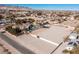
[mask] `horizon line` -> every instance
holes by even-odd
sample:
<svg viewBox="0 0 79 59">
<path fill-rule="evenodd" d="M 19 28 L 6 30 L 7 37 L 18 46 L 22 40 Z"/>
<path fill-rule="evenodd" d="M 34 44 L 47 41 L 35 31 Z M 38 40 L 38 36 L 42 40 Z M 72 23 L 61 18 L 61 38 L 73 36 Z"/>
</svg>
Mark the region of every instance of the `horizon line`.
<svg viewBox="0 0 79 59">
<path fill-rule="evenodd" d="M 4 6 L 13 7 L 22 7 L 27 8 L 25 7 L 37 10 L 66 10 L 75 11 L 79 11 L 79 4 L 0 4 L 0 6 Z"/>
</svg>

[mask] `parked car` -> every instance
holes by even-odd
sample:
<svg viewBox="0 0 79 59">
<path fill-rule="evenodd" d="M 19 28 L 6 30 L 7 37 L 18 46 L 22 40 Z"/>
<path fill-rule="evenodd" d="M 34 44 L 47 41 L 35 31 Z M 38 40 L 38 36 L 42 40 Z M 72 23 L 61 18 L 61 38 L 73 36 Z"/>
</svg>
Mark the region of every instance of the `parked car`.
<svg viewBox="0 0 79 59">
<path fill-rule="evenodd" d="M 50 25 L 48 24 L 44 25 L 43 24 L 43 28 L 50 28 Z"/>
<path fill-rule="evenodd" d="M 49 22 L 44 22 L 42 25 L 43 28 L 49 28 L 50 26 Z"/>
<path fill-rule="evenodd" d="M 5 33 L 6 31 L 3 29 L 0 30 L 1 33 Z"/>
</svg>

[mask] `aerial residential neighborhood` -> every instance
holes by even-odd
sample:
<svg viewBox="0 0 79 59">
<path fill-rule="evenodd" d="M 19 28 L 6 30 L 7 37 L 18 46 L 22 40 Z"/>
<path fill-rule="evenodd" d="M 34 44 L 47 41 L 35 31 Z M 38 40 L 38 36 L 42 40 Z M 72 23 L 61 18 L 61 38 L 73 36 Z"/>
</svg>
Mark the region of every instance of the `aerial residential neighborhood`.
<svg viewBox="0 0 79 59">
<path fill-rule="evenodd" d="M 1 4 L 0 9 L 0 54 L 79 54 L 79 11 L 77 10 L 54 10 L 38 9 L 34 9 L 30 7 L 16 6 L 8 6 L 4 5 L 2 6 Z"/>
</svg>

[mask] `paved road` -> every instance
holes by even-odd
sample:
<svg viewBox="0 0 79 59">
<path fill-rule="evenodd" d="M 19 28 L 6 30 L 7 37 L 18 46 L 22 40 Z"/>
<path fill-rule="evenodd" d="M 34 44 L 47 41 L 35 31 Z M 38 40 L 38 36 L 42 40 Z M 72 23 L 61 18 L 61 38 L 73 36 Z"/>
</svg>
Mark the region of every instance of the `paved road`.
<svg viewBox="0 0 79 59">
<path fill-rule="evenodd" d="M 12 40 L 6 36 L 4 34 L 0 33 L 0 37 L 9 44 L 11 45 L 19 51 L 24 54 L 33 54 L 35 53 L 26 48 L 16 42 L 17 41 Z"/>
</svg>

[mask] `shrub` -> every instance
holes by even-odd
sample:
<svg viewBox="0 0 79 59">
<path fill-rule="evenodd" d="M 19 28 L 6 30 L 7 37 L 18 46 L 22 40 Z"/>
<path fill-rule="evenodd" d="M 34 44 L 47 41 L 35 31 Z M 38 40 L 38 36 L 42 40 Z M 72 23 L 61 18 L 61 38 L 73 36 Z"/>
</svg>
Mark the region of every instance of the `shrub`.
<svg viewBox="0 0 79 59">
<path fill-rule="evenodd" d="M 6 29 L 7 31 L 14 35 L 18 36 L 18 35 L 22 34 L 22 30 L 21 30 L 17 27 L 18 28 L 13 28 L 10 26 L 9 25 Z"/>
<path fill-rule="evenodd" d="M 65 49 L 64 51 L 63 49 L 63 53 L 69 53 L 69 51 Z"/>
</svg>

